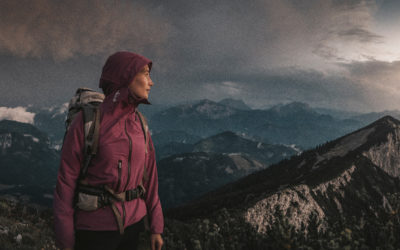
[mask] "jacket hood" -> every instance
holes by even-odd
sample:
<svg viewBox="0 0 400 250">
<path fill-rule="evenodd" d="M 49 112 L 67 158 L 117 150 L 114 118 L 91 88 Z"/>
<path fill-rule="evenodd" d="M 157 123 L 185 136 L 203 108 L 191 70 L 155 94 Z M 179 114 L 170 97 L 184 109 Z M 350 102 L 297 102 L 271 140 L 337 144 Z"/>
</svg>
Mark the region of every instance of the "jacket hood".
<svg viewBox="0 0 400 250">
<path fill-rule="evenodd" d="M 115 53 L 108 57 L 107 61 L 103 67 L 101 76 L 99 84 L 99 87 L 102 88 L 104 94 L 107 96 L 116 91 L 128 87 L 129 83 L 133 80 L 135 76 L 145 65 L 149 65 L 151 71 L 152 61 L 138 54 L 126 51 L 121 51 Z M 132 97 L 136 99 L 134 95 Z"/>
</svg>

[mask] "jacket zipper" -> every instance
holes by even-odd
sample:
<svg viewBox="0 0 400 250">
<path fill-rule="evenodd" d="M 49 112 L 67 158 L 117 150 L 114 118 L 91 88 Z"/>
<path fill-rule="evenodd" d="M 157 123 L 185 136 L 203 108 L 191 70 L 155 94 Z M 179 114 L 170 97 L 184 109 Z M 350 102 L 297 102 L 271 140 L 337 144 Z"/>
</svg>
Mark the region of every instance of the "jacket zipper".
<svg viewBox="0 0 400 250">
<path fill-rule="evenodd" d="M 118 181 L 116 190 L 118 193 L 119 187 L 120 189 L 121 179 L 122 163 L 122 162 L 120 159 L 118 162 Z"/>
<path fill-rule="evenodd" d="M 125 186 L 124 190 L 126 190 L 130 181 L 131 169 L 131 162 L 132 146 L 132 142 L 131 138 L 128 133 L 127 130 L 126 124 L 127 120 L 125 120 L 125 132 L 129 140 L 129 148 L 128 165 L 128 173 L 127 182 Z"/>
<path fill-rule="evenodd" d="M 125 132 L 129 140 L 129 148 L 128 165 L 128 175 L 126 184 L 124 190 L 126 190 L 130 181 L 131 169 L 131 162 L 132 146 L 132 142 L 131 138 L 128 133 L 127 130 L 127 125 L 126 127 L 127 120 L 125 120 Z M 124 202 L 122 202 L 123 214 L 123 223 L 125 222 L 125 218 L 126 214 Z"/>
</svg>

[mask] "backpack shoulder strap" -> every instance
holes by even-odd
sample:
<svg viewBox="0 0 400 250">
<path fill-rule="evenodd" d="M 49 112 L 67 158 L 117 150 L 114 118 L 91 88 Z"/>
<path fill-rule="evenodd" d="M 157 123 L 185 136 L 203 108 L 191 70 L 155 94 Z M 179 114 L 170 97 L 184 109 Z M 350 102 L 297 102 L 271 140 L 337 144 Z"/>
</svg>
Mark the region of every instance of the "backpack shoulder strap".
<svg viewBox="0 0 400 250">
<path fill-rule="evenodd" d="M 84 179 L 86 176 L 88 167 L 91 160 L 97 153 L 99 137 L 100 125 L 100 110 L 99 106 L 93 106 L 90 105 L 82 107 L 84 126 L 84 159 L 82 164 L 81 171 L 80 179 Z"/>
</svg>

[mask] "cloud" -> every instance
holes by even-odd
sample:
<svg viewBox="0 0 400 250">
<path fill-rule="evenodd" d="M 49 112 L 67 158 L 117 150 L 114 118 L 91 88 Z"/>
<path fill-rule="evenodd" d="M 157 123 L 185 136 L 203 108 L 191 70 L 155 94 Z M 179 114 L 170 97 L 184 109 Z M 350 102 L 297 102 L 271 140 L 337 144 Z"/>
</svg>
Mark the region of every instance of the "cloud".
<svg viewBox="0 0 400 250">
<path fill-rule="evenodd" d="M 34 122 L 35 113 L 30 112 L 26 111 L 26 107 L 18 107 L 12 108 L 4 107 L 0 107 L 0 120 L 11 120 L 20 122 L 33 124 Z"/>
<path fill-rule="evenodd" d="M 186 65 L 183 73 L 191 77 L 214 71 L 230 73 L 236 71 L 259 73 L 267 69 L 282 68 L 295 66 L 306 70 L 311 69 L 323 70 L 336 67 L 335 63 L 344 61 L 355 60 L 358 54 L 368 55 L 369 47 L 381 42 L 383 38 L 372 30 L 374 18 L 373 14 L 376 8 L 374 1 L 368 0 L 347 1 L 325 0 L 301 0 L 297 1 L 289 0 L 257 0 L 249 2 L 224 0 L 213 2 L 207 0 L 194 4 L 177 1 L 168 1 L 168 6 L 173 14 L 170 18 L 178 29 L 170 41 L 174 43 L 171 47 L 175 61 L 179 65 Z"/>
<path fill-rule="evenodd" d="M 399 109 L 400 105 L 400 83 L 400 61 L 389 62 L 374 60 L 369 60 L 369 61 L 345 63 L 339 65 L 345 69 L 345 77 L 346 77 L 354 82 L 356 82 L 362 86 L 362 90 L 368 98 L 369 105 L 374 107 L 379 110 L 388 109 Z"/>
<path fill-rule="evenodd" d="M 220 82 L 206 83 L 202 86 L 205 92 L 205 93 L 209 93 L 207 97 L 205 98 L 212 99 L 219 99 L 219 98 L 223 92 L 224 97 L 241 97 L 242 93 L 242 85 L 239 83 L 234 82 L 230 81 L 222 81 L 224 82 Z M 201 95 L 197 97 L 201 99 Z"/>
<path fill-rule="evenodd" d="M 388 88 L 382 88 L 368 80 L 368 76 L 357 72 L 356 60 L 371 61 L 383 54 L 381 48 L 388 40 L 374 29 L 374 14 L 378 5 L 374 0 L 267 0 L 241 1 L 219 0 L 189 1 L 175 0 L 165 1 L 149 0 L 127 1 L 91 0 L 87 1 L 41 0 L 0 1 L 0 52 L 7 55 L 0 57 L 4 65 L 0 70 L 2 77 L 0 84 L 8 94 L 0 99 L 0 104 L 6 106 L 11 103 L 15 106 L 25 102 L 51 105 L 55 100 L 66 101 L 78 86 L 97 88 L 99 73 L 107 55 L 117 50 L 125 49 L 143 53 L 154 61 L 153 79 L 155 83 L 151 101 L 170 104 L 184 100 L 208 98 L 216 100 L 228 97 L 243 98 L 254 106 L 271 105 L 277 102 L 304 101 L 316 106 L 359 109 L 382 108 L 384 101 L 372 99 L 373 93 L 387 99 Z M 394 77 L 392 69 L 387 76 Z M 55 64 L 51 59 L 61 60 Z M 386 55 L 394 51 L 387 49 Z M 395 88 L 393 77 L 391 86 Z"/>
<path fill-rule="evenodd" d="M 353 27 L 353 28 L 345 30 L 340 31 L 337 33 L 339 37 L 344 38 L 342 39 L 352 40 L 364 43 L 377 42 L 382 42 L 383 38 L 383 37 L 374 33 L 363 28 L 357 27 Z"/>
<path fill-rule="evenodd" d="M 83 1 L 75 0 L 71 1 L 63 0 L 59 1 L 47 0 L 23 0 L 19 1 L 0 1 L 0 52 L 22 57 L 31 57 L 36 58 L 51 57 L 57 60 L 63 60 L 82 55 L 87 56 L 100 54 L 107 55 L 118 50 L 133 50 L 140 53 L 151 46 L 153 54 L 162 53 L 162 45 L 168 38 L 168 34 L 172 28 L 168 21 L 163 16 L 161 9 L 152 8 L 143 3 L 128 1 L 93 0 Z"/>
<path fill-rule="evenodd" d="M 354 79 L 362 83 L 367 86 L 373 87 L 384 91 L 397 93 L 400 98 L 400 61 L 387 62 L 383 61 L 373 60 L 368 61 L 360 62 L 354 62 L 346 64 L 339 64 L 343 67 L 348 71 L 349 78 Z"/>
</svg>

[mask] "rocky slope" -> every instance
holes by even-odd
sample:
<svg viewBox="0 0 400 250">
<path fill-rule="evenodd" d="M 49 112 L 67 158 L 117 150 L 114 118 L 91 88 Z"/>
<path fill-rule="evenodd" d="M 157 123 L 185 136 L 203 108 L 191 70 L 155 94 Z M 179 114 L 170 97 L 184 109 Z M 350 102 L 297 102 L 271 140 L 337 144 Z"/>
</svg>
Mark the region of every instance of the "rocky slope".
<svg viewBox="0 0 400 250">
<path fill-rule="evenodd" d="M 245 176 L 255 171 L 265 168 L 266 166 L 259 162 L 238 153 L 234 154 L 220 154 L 212 153 L 199 152 L 193 153 L 178 154 L 168 157 L 158 162 L 159 188 L 159 194 L 164 208 L 174 207 L 190 200 L 194 199 L 207 192 Z"/>
<path fill-rule="evenodd" d="M 43 207 L 19 203 L 13 199 L 0 198 L 0 249 L 9 250 L 19 249 L 30 250 L 42 249 L 49 250 L 57 249 L 55 245 L 53 229 L 53 218 L 51 210 Z"/>
<path fill-rule="evenodd" d="M 390 117 L 385 117 L 370 125 L 345 136 L 285 161 L 220 188 L 185 206 L 171 210 L 167 213 L 170 218 L 186 221 L 186 223 L 196 223 L 193 218 L 206 218 L 216 223 L 219 228 L 223 226 L 217 223 L 226 212 L 234 220 L 248 230 L 248 244 L 261 244 L 258 240 L 269 239 L 276 229 L 277 222 L 283 222 L 289 228 L 293 234 L 297 233 L 327 238 L 326 233 L 333 233 L 331 229 L 337 227 L 346 234 L 345 225 L 353 230 L 357 230 L 358 236 L 373 244 L 388 244 L 380 241 L 388 236 L 384 235 L 380 238 L 375 238 L 370 235 L 371 228 L 376 227 L 379 232 L 387 229 L 387 223 L 392 223 L 391 234 L 400 230 L 400 223 L 396 220 L 399 206 L 398 199 L 392 198 L 400 193 L 399 165 L 400 131 L 400 121 Z M 392 245 L 400 244 L 399 240 L 391 237 Z M 347 225 L 350 220 L 353 224 Z M 358 248 L 362 245 L 359 241 Z"/>
</svg>

